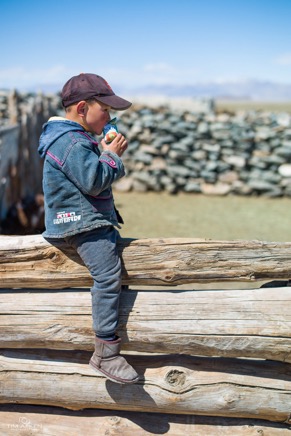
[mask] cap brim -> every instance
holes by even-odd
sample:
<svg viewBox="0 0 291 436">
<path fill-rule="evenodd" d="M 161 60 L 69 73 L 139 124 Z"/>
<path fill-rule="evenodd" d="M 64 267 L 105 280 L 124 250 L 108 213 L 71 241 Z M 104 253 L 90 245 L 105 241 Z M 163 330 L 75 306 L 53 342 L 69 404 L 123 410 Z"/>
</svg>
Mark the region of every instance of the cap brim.
<svg viewBox="0 0 291 436">
<path fill-rule="evenodd" d="M 97 101 L 99 101 L 111 107 L 112 109 L 117 110 L 125 110 L 129 108 L 132 104 L 132 103 L 116 95 L 111 95 L 109 96 L 101 96 L 95 97 Z"/>
</svg>

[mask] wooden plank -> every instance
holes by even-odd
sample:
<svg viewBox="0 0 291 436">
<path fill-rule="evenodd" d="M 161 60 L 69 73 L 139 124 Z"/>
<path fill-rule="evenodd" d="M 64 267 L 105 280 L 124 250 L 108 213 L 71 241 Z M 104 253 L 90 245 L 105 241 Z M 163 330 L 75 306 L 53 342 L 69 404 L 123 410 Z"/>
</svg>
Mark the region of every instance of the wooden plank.
<svg viewBox="0 0 291 436">
<path fill-rule="evenodd" d="M 91 353 L 81 352 L 59 352 L 53 351 L 34 354 L 33 350 L 1 350 L 0 355 L 0 403 L 30 404 L 63 407 L 74 410 L 89 408 L 167 413 L 190 414 L 258 419 L 290 423 L 291 399 L 291 391 L 290 364 L 260 360 L 208 358 L 184 356 L 128 356 L 128 359 L 142 377 L 141 381 L 131 386 L 120 385 L 106 380 L 90 368 L 87 363 Z"/>
<path fill-rule="evenodd" d="M 5 218 L 9 208 L 11 207 L 13 203 L 19 200 L 19 191 L 20 181 L 17 169 L 17 165 L 19 158 L 19 141 L 20 129 L 18 125 L 6 126 L 0 126 L 0 153 L 1 157 L 0 172 L 0 218 L 1 222 Z"/>
<path fill-rule="evenodd" d="M 220 241 L 180 238 L 182 239 L 120 239 L 119 248 L 123 263 L 123 282 L 128 284 L 149 285 L 174 285 L 199 282 L 240 281 L 249 281 L 279 279 L 289 279 L 291 275 L 291 243 L 250 241 Z M 62 242 L 56 242 L 55 246 L 51 245 L 39 235 L 25 236 L 0 237 L 0 287 L 62 288 L 84 286 L 90 286 L 92 282 L 87 270 L 77 255 Z"/>
<path fill-rule="evenodd" d="M 259 420 L 234 418 L 211 417 L 190 415 L 164 414 L 116 411 L 91 410 L 71 411 L 53 407 L 17 405 L 0 406 L 0 433 L 6 436 L 37 434 L 39 436 L 86 436 L 90 435 L 106 436 L 110 435 L 135 436 L 143 436 L 160 434 L 170 436 L 183 436 L 187 435 L 204 436 L 256 436 L 260 435 L 269 436 L 290 436 L 290 429 L 288 425 Z"/>
<path fill-rule="evenodd" d="M 130 351 L 165 353 L 177 353 L 197 355 L 260 358 L 291 362 L 291 287 L 240 290 L 158 291 L 127 290 L 122 292 L 120 306 L 120 324 L 119 333 L 124 342 L 123 349 Z M 0 290 L 0 347 L 14 347 L 93 350 L 93 338 L 91 312 L 91 295 L 88 289 L 73 289 L 47 292 L 33 290 Z"/>
</svg>

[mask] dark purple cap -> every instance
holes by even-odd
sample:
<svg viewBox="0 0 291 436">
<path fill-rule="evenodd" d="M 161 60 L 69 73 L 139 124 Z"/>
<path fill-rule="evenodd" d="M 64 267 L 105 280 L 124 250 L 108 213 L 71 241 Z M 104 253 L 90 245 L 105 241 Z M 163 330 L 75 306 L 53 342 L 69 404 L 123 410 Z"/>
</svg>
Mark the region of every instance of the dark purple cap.
<svg viewBox="0 0 291 436">
<path fill-rule="evenodd" d="M 116 95 L 106 80 L 96 74 L 86 73 L 82 73 L 79 75 L 73 77 L 66 82 L 61 93 L 62 103 L 64 107 L 67 107 L 82 100 L 94 98 L 98 101 L 107 105 L 116 110 L 124 110 L 129 108 L 132 103 Z"/>
</svg>

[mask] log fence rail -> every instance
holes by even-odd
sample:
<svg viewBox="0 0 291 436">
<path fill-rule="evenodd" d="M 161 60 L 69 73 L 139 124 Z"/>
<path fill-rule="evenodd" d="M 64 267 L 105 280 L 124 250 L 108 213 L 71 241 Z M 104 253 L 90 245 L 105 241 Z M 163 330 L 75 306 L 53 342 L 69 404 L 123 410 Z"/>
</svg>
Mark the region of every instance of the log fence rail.
<svg viewBox="0 0 291 436">
<path fill-rule="evenodd" d="M 153 239 L 121 240 L 118 247 L 122 258 L 124 288 L 122 292 L 120 310 L 120 333 L 128 359 L 136 368 L 141 376 L 141 382 L 130 386 L 119 386 L 99 376 L 87 365 L 93 346 L 90 291 L 91 279 L 81 260 L 60 242 L 54 245 L 40 236 L 0 236 L 0 411 L 0 430 L 9 435 L 26 423 L 27 431 L 39 430 L 39 434 L 50 434 L 57 429 L 59 435 L 76 434 L 71 430 L 70 418 L 88 434 L 89 419 L 97 434 L 133 434 L 202 434 L 254 434 L 260 432 L 265 435 L 290 434 L 291 428 L 291 289 L 288 282 L 291 275 L 291 243 L 251 241 L 217 241 L 197 239 Z M 196 284 L 214 283 L 214 289 L 194 289 Z M 229 282 L 230 289 L 215 289 L 217 282 Z M 240 289 L 236 282 L 252 283 L 252 288 Z M 56 425 L 48 421 L 47 413 L 57 419 Z"/>
</svg>

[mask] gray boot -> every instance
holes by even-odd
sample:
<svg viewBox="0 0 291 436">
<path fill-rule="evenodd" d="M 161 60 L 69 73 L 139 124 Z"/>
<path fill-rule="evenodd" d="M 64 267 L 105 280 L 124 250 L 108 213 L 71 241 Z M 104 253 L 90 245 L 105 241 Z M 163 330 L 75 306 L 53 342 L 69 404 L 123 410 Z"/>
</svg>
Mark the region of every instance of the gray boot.
<svg viewBox="0 0 291 436">
<path fill-rule="evenodd" d="M 120 345 L 121 339 L 119 338 L 113 341 L 105 341 L 95 337 L 95 351 L 90 360 L 89 364 L 95 371 L 99 372 L 104 375 L 109 379 L 114 382 L 125 384 L 134 383 L 138 381 L 139 377 L 138 375 L 131 365 L 119 354 L 120 350 Z"/>
</svg>

